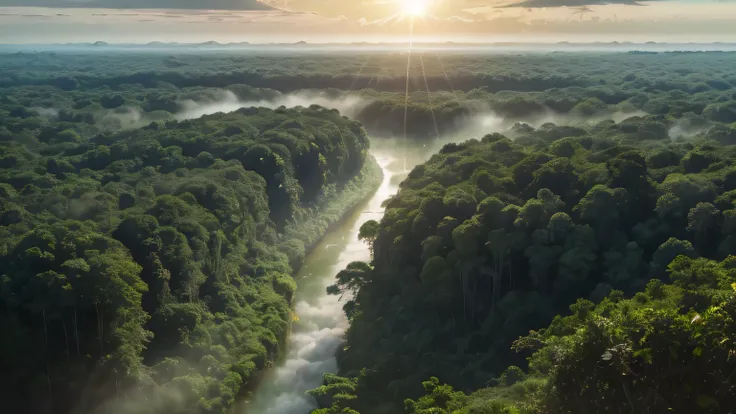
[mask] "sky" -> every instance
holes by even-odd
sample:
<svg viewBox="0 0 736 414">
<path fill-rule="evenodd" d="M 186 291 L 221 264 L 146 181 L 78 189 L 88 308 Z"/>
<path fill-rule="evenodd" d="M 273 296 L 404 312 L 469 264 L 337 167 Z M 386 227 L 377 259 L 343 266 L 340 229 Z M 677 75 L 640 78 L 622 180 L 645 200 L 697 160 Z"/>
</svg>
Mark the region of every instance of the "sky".
<svg viewBox="0 0 736 414">
<path fill-rule="evenodd" d="M 417 41 L 494 42 L 625 42 L 736 42 L 736 0 L 662 0 L 638 2 L 634 0 L 286 0 L 0 0 L 0 44 L 85 42 L 104 41 L 111 43 L 145 43 L 153 41 L 191 43 L 210 41 L 263 43 L 304 41 L 317 43 L 334 42 L 404 42 L 411 38 Z"/>
</svg>

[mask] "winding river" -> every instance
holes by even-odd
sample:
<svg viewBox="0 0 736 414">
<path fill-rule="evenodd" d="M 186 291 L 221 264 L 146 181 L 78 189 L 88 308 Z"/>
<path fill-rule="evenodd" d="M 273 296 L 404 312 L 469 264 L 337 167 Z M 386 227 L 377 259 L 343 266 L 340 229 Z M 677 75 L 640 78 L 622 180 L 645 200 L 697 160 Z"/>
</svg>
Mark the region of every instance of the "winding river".
<svg viewBox="0 0 736 414">
<path fill-rule="evenodd" d="M 298 287 L 296 293 L 294 310 L 298 320 L 293 323 L 290 337 L 287 344 L 287 355 L 274 368 L 269 371 L 251 401 L 240 402 L 240 414 L 306 414 L 317 407 L 315 401 L 304 392 L 322 385 L 324 373 L 337 373 L 336 351 L 341 344 L 348 323 L 342 309 L 343 304 L 336 296 L 326 295 L 326 287 L 334 282 L 335 275 L 353 261 L 365 261 L 370 259 L 367 245 L 357 239 L 360 226 L 367 220 L 380 220 L 383 214 L 382 202 L 397 192 L 400 181 L 404 179 L 408 170 L 431 154 L 428 147 L 412 148 L 408 151 L 402 150 L 396 140 L 372 142 L 371 152 L 383 170 L 384 176 L 382 184 L 375 193 L 357 206 L 340 225 L 331 230 L 307 257 L 303 266 L 296 276 Z"/>
<path fill-rule="evenodd" d="M 468 138 L 506 129 L 503 119 L 490 113 L 468 121 L 468 128 L 462 133 L 426 141 L 427 145 L 417 145 L 400 139 L 380 138 L 371 140 L 371 153 L 380 165 L 384 175 L 383 182 L 375 193 L 365 198 L 339 225 L 334 227 L 308 255 L 301 269 L 295 277 L 297 281 L 294 312 L 298 318 L 292 325 L 292 331 L 287 343 L 287 355 L 265 374 L 262 382 L 251 398 L 238 401 L 231 414 L 307 414 L 318 406 L 306 392 L 322 385 L 324 373 L 337 373 L 336 352 L 349 325 L 338 297 L 326 294 L 326 287 L 333 284 L 335 275 L 353 261 L 367 261 L 369 257 L 368 245 L 357 240 L 360 226 L 367 220 L 380 220 L 383 214 L 382 202 L 397 192 L 400 183 L 414 166 L 425 161 L 445 144 L 451 142 L 461 142 Z M 289 95 L 276 102 L 261 102 L 253 103 L 261 106 L 274 107 L 282 104 L 289 105 L 316 103 L 340 107 L 341 113 L 352 113 L 359 98 L 349 97 L 335 103 L 321 95 Z M 217 104 L 200 105 L 193 103 L 179 118 L 186 119 L 220 111 L 232 111 L 249 104 L 240 102 L 234 95 Z M 545 119 L 537 122 L 553 121 Z"/>
</svg>

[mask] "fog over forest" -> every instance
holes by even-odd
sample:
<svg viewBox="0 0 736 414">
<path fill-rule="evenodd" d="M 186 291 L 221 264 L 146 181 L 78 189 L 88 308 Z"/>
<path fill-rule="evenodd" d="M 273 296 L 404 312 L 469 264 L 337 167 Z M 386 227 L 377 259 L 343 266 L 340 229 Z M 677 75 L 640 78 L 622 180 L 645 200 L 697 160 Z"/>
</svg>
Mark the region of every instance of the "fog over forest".
<svg viewBox="0 0 736 414">
<path fill-rule="evenodd" d="M 510 45 L 473 49 L 428 46 L 407 52 L 378 45 L 350 53 L 337 47 L 220 45 L 124 45 L 90 43 L 62 46 L 0 46 L 0 301 L 0 394 L 9 412 L 147 414 L 370 414 L 719 413 L 736 403 L 736 270 L 736 55 L 724 44 L 719 52 L 646 44 L 636 51 L 608 45 L 534 52 Z"/>
</svg>

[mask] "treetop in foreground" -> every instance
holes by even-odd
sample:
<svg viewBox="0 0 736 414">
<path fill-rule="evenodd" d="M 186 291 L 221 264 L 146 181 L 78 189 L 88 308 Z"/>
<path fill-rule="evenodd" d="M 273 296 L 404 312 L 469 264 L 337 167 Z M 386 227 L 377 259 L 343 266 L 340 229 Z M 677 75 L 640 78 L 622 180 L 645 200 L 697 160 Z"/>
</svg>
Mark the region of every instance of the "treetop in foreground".
<svg viewBox="0 0 736 414">
<path fill-rule="evenodd" d="M 356 292 L 345 307 L 351 322 L 346 345 L 338 354 L 340 372 L 354 382 L 346 397 L 320 400 L 328 414 L 346 408 L 364 413 L 535 413 L 558 412 L 581 413 L 668 412 L 716 412 L 734 403 L 735 284 L 733 231 L 735 148 L 704 140 L 688 142 L 612 141 L 587 131 L 581 136 L 535 141 L 511 140 L 498 133 L 460 144 L 448 144 L 424 164 L 411 171 L 397 195 L 389 199 L 375 239 L 372 266 L 353 264 L 339 275 L 336 287 Z"/>
<path fill-rule="evenodd" d="M 305 251 L 369 189 L 377 185 L 380 176 L 367 154 L 369 144 L 363 127 L 331 110 L 315 106 L 291 109 L 245 108 L 229 114 L 218 113 L 192 121 L 155 122 L 142 129 L 89 135 L 77 124 L 49 129 L 25 129 L 0 145 L 5 162 L 0 168 L 0 276 L 0 325 L 4 333 L 0 361 L 4 371 L 6 404 L 18 412 L 226 412 L 240 393 L 247 391 L 283 349 L 291 315 L 290 305 L 296 285 L 290 274 L 303 264 Z M 114 97 L 105 101 L 107 106 L 117 105 Z"/>
</svg>

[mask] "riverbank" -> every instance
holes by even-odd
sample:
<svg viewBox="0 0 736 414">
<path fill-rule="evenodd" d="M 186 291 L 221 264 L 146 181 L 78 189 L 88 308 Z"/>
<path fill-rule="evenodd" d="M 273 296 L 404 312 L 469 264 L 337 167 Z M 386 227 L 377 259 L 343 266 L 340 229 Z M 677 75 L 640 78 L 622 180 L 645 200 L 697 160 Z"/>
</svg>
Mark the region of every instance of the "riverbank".
<svg viewBox="0 0 736 414">
<path fill-rule="evenodd" d="M 322 198 L 315 209 L 303 216 L 298 223 L 285 226 L 284 237 L 288 240 L 298 239 L 304 244 L 306 253 L 312 250 L 331 229 L 334 225 L 339 225 L 350 211 L 376 191 L 383 181 L 383 170 L 373 156 L 369 153 L 366 157 L 363 167 L 358 175 L 343 186 L 340 192 L 336 190 Z M 297 273 L 302 263 L 292 270 Z"/>
<path fill-rule="evenodd" d="M 374 179 L 380 177 L 380 187 L 367 191 L 357 187 L 343 197 L 361 200 L 329 228 L 328 232 L 315 246 L 306 259 L 296 278 L 298 283 L 293 311 L 294 315 L 285 357 L 279 361 L 275 368 L 267 371 L 260 386 L 251 399 L 243 399 L 234 414 L 304 414 L 316 407 L 314 400 L 304 393 L 320 384 L 324 373 L 336 372 L 337 366 L 334 356 L 348 326 L 348 322 L 342 310 L 343 304 L 337 296 L 326 295 L 326 287 L 333 282 L 335 275 L 350 262 L 367 260 L 369 256 L 367 245 L 356 238 L 361 224 L 370 219 L 380 220 L 382 213 L 381 203 L 397 189 L 391 179 L 393 172 L 388 167 L 395 160 L 391 151 L 371 149 L 380 169 L 380 175 L 369 175 Z"/>
<path fill-rule="evenodd" d="M 363 167 L 358 175 L 346 183 L 340 191 L 335 191 L 321 199 L 318 206 L 302 217 L 298 223 L 287 225 L 278 249 L 288 255 L 292 268 L 292 277 L 288 280 L 280 280 L 273 282 L 281 285 L 276 288 L 288 301 L 292 310 L 294 309 L 293 298 L 297 288 L 297 280 L 305 262 L 305 258 L 313 252 L 330 232 L 352 216 L 352 212 L 363 202 L 378 190 L 384 180 L 383 170 L 374 157 L 369 154 L 366 158 Z M 251 397 L 252 392 L 260 386 L 263 378 L 274 365 L 286 358 L 285 349 L 291 330 L 291 322 L 296 318 L 293 313 L 288 320 L 289 326 L 284 335 L 278 338 L 279 352 L 271 356 L 264 369 L 254 376 L 241 391 L 241 400 L 231 412 L 236 413 L 242 412 L 241 404 Z"/>
</svg>

